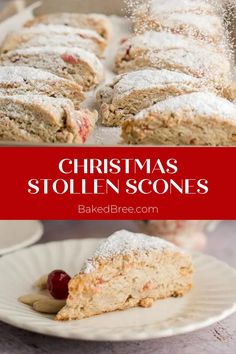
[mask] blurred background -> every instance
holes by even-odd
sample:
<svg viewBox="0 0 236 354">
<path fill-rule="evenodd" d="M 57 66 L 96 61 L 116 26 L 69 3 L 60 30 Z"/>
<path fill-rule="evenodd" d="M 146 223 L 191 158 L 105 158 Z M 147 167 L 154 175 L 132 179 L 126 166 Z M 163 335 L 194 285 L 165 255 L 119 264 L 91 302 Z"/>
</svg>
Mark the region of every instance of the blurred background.
<svg viewBox="0 0 236 354">
<path fill-rule="evenodd" d="M 44 231 L 43 236 L 39 242 L 41 243 L 59 240 L 93 237 L 107 237 L 116 230 L 125 229 L 135 232 L 149 232 L 151 228 L 152 234 L 154 234 L 154 230 L 159 230 L 159 236 L 165 236 L 172 235 L 173 240 L 176 240 L 176 243 L 181 243 L 184 248 L 186 244 L 189 249 L 197 249 L 214 256 L 225 261 L 236 268 L 236 220 L 232 221 L 220 221 L 216 222 L 200 221 L 148 221 L 103 221 L 43 221 Z M 165 225 L 169 225 L 167 226 L 172 229 L 172 233 L 160 234 L 160 228 Z M 205 240 L 201 240 L 203 236 Z"/>
</svg>

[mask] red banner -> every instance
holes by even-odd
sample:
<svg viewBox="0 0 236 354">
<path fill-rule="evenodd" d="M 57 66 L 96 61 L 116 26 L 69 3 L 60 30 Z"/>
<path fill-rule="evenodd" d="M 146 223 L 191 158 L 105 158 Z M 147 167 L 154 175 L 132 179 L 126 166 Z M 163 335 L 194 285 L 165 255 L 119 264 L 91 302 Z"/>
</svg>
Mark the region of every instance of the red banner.
<svg viewBox="0 0 236 354">
<path fill-rule="evenodd" d="M 236 156 L 236 148 L 209 148 L 193 147 L 189 148 L 157 147 L 82 147 L 78 148 L 70 147 L 49 148 L 45 147 L 1 147 L 0 152 L 1 163 L 0 186 L 1 199 L 0 208 L 0 219 L 128 219 L 132 220 L 149 219 L 236 219 L 236 169 L 234 163 Z"/>
</svg>

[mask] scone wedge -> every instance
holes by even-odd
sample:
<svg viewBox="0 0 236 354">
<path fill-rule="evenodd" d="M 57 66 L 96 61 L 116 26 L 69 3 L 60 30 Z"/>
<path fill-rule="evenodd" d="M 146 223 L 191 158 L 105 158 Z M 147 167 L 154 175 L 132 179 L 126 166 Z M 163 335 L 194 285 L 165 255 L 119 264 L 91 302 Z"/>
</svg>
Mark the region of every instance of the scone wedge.
<svg viewBox="0 0 236 354">
<path fill-rule="evenodd" d="M 5 53 L 12 50 L 19 49 L 35 47 L 52 46 L 52 47 L 56 46 L 73 47 L 82 48 L 94 53 L 98 56 L 102 56 L 106 47 L 106 41 L 96 32 L 92 30 L 84 29 L 80 29 L 72 27 L 60 25 L 40 25 L 30 28 L 24 28 L 15 32 L 9 34 L 4 41 L 1 48 L 1 52 Z"/>
<path fill-rule="evenodd" d="M 144 20 L 150 19 L 163 14 L 180 13 L 203 14 L 211 15 L 215 15 L 217 10 L 210 2 L 203 0 L 197 0 L 199 1 L 193 0 L 149 0 L 147 3 L 136 6 L 133 11 L 133 18 L 137 18 L 139 16 Z"/>
<path fill-rule="evenodd" d="M 24 95 L 16 95 L 12 96 L 0 95 L 0 140 L 7 141 L 38 143 L 76 143 L 81 144 L 85 142 L 93 128 L 97 118 L 97 113 L 86 110 L 82 110 L 76 111 L 73 104 L 70 100 L 55 98 L 39 95 L 26 94 Z"/>
<path fill-rule="evenodd" d="M 34 19 L 30 20 L 25 23 L 25 27 L 31 27 L 40 24 L 44 24 L 48 25 L 53 24 L 57 24 L 79 28 L 90 29 L 94 30 L 105 39 L 109 40 L 111 36 L 111 23 L 108 17 L 102 14 L 90 13 L 92 14 L 72 13 L 51 13 L 53 14 L 48 14 L 36 17 Z"/>
<path fill-rule="evenodd" d="M 64 78 L 74 81 L 83 87 L 84 90 L 90 90 L 102 80 L 103 76 L 103 67 L 99 59 L 92 53 L 81 48 L 51 47 L 36 47 L 34 48 L 30 48 L 14 50 L 0 56 L 0 65 L 7 66 L 13 65 L 26 66 L 30 66 L 36 68 L 45 70 Z"/>
<path fill-rule="evenodd" d="M 75 108 L 79 108 L 81 103 L 85 98 L 80 85 L 73 81 L 64 79 L 58 76 L 46 71 L 30 67 L 22 66 L 0 66 L 0 95 L 22 95 L 30 93 L 37 95 L 42 95 L 57 98 L 66 98 L 71 100 L 74 104 Z"/>
<path fill-rule="evenodd" d="M 79 274 L 72 278 L 69 284 L 69 295 L 67 299 L 66 306 L 60 310 L 56 317 L 57 320 L 78 320 L 107 312 L 118 310 L 124 310 L 135 306 L 148 307 L 152 306 L 153 302 L 158 299 L 164 299 L 173 296 L 173 297 L 182 296 L 188 292 L 192 286 L 192 264 L 190 256 L 186 254 L 178 248 L 171 244 L 156 237 L 152 237 L 141 234 L 135 234 L 125 230 L 121 230 L 113 234 L 109 238 L 102 242 L 91 258 L 87 260 Z"/>
<path fill-rule="evenodd" d="M 164 32 L 157 32 L 149 31 L 140 35 L 132 36 L 125 41 L 118 50 L 115 62 L 115 72 L 120 73 L 137 70 L 144 68 L 152 68 L 172 70 L 182 72 L 200 78 L 205 78 L 212 82 L 219 90 L 228 85 L 231 75 L 231 71 L 230 62 L 227 56 L 223 53 L 217 52 L 210 46 L 200 46 L 198 41 L 180 35 Z"/>
<path fill-rule="evenodd" d="M 123 123 L 122 128 L 122 134 L 123 142 L 133 144 L 173 145 L 198 145 L 221 146 L 230 146 L 236 144 L 236 105 L 233 103 L 223 98 L 207 92 L 197 92 L 169 98 L 141 111 L 137 115 Z"/>
<path fill-rule="evenodd" d="M 128 119 L 133 117 L 136 114 L 143 109 L 153 105 L 158 102 L 164 100 L 169 97 L 203 90 L 216 91 L 213 86 L 210 85 L 208 81 L 182 73 L 163 69 L 162 70 L 152 69 L 143 69 L 117 76 L 111 83 L 103 86 L 97 91 L 97 100 L 100 106 L 100 111 L 103 124 L 109 126 L 118 126 Z"/>
<path fill-rule="evenodd" d="M 164 13 L 154 16 L 152 15 L 151 17 L 147 16 L 144 20 L 144 23 L 140 22 L 140 17 L 135 23 L 134 28 L 137 33 L 140 33 L 140 29 L 146 29 L 158 31 L 167 31 L 180 34 L 185 36 L 190 37 L 210 43 L 216 45 L 221 43 L 224 37 L 224 30 L 221 21 L 220 17 L 213 15 L 208 15 L 189 13 L 178 13 L 175 12 L 171 13 Z"/>
</svg>

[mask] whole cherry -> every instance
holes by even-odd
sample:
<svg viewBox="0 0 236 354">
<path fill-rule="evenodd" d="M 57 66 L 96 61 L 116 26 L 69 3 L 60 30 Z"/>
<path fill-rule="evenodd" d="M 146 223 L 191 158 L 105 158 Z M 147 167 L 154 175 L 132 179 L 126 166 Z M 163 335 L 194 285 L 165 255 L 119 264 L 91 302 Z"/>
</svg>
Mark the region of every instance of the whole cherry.
<svg viewBox="0 0 236 354">
<path fill-rule="evenodd" d="M 51 295 L 56 299 L 66 299 L 68 295 L 68 284 L 71 278 L 65 271 L 58 269 L 57 269 L 53 271 L 48 275 L 47 284 L 47 288 Z"/>
</svg>

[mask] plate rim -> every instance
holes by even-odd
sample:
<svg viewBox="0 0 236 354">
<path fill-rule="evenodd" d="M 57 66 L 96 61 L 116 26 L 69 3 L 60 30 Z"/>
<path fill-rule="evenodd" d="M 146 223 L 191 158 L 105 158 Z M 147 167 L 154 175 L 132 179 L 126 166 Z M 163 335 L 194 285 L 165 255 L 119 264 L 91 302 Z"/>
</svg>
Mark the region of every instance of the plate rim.
<svg viewBox="0 0 236 354">
<path fill-rule="evenodd" d="M 0 257 L 3 256 L 22 250 L 32 245 L 40 240 L 44 232 L 44 227 L 41 221 L 39 220 L 1 220 L 4 221 L 8 221 L 9 223 L 13 221 L 20 222 L 30 222 L 35 224 L 35 230 L 28 239 L 27 239 L 12 246 L 3 248 L 0 248 Z"/>
<path fill-rule="evenodd" d="M 232 306 L 220 312 L 219 314 L 197 323 L 188 324 L 184 326 L 180 327 L 172 327 L 170 331 L 169 329 L 160 330 L 154 335 L 153 331 L 150 336 L 145 335 L 143 336 L 139 334 L 131 338 L 130 337 L 120 338 L 115 337 L 109 339 L 106 334 L 104 336 L 100 335 L 97 337 L 90 337 L 83 333 L 79 334 L 79 331 L 76 336 L 71 336 L 69 331 L 64 333 L 58 332 L 46 331 L 41 327 L 33 327 L 25 322 L 21 322 L 10 317 L 2 311 L 0 306 L 0 321 L 8 324 L 20 329 L 26 330 L 32 333 L 37 333 L 42 335 L 46 335 L 51 337 L 68 339 L 73 340 L 81 340 L 102 342 L 103 341 L 118 342 L 141 341 L 162 338 L 170 337 L 188 333 L 203 329 L 217 322 L 222 320 L 236 312 L 236 296 L 235 300 Z M 87 240 L 92 241 L 101 241 L 103 238 L 88 238 L 72 239 L 57 241 L 52 241 L 41 244 L 34 245 L 28 248 L 20 249 L 14 252 L 14 254 L 23 252 L 30 252 L 31 248 L 38 248 L 52 245 L 62 243 L 70 243 L 83 241 Z M 225 262 L 211 255 L 199 252 L 188 252 L 192 255 L 196 257 L 202 256 L 208 258 L 221 264 L 226 268 L 236 275 L 236 269 L 232 267 Z M 13 253 L 10 253 L 0 258 L 0 264 L 7 258 L 13 256 Z"/>
</svg>

